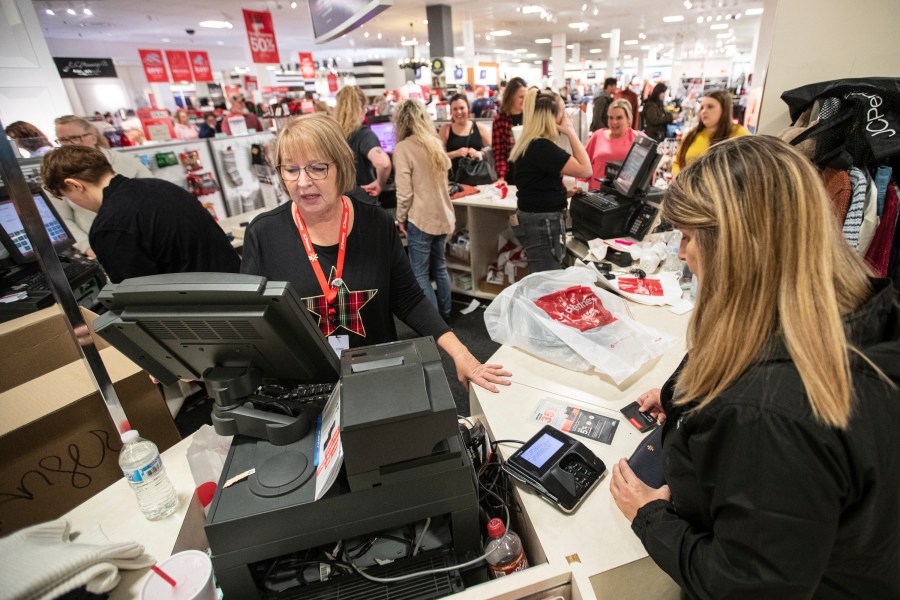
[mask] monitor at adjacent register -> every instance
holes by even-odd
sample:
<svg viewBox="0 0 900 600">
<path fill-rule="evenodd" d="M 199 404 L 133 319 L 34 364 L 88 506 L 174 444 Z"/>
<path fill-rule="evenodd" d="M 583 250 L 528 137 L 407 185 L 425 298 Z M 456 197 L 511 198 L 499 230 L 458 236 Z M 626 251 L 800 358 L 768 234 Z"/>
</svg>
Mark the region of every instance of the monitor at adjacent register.
<svg viewBox="0 0 900 600">
<path fill-rule="evenodd" d="M 395 143 L 394 124 L 389 121 L 385 122 L 376 122 L 369 125 L 370 129 L 375 133 L 383 150 L 389 154 L 394 152 Z"/>
<path fill-rule="evenodd" d="M 626 157 L 618 174 L 613 182 L 613 188 L 627 198 L 634 198 L 637 194 L 645 192 L 649 188 L 652 176 L 661 158 L 657 151 L 658 142 L 646 136 L 637 136 Z"/>
<path fill-rule="evenodd" d="M 37 256 L 31 241 L 17 212 L 13 200 L 7 195 L 0 193 L 0 241 L 14 263 L 19 264 L 33 263 L 37 261 Z M 41 192 L 33 192 L 33 198 L 52 244 L 58 254 L 72 247 L 75 243 L 75 238 L 69 231 L 53 206 L 51 201 Z"/>
</svg>

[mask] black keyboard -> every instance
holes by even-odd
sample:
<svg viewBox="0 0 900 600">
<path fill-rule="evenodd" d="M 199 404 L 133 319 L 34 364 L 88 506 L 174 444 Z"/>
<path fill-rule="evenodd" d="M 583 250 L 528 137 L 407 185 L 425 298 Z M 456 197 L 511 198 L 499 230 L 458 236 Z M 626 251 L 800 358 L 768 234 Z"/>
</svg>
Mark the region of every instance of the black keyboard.
<svg viewBox="0 0 900 600">
<path fill-rule="evenodd" d="M 12 287 L 18 290 L 26 290 L 30 292 L 35 292 L 46 291 L 50 289 L 43 272 L 39 271 L 16 282 Z M 67 262 L 61 263 L 67 279 L 70 283 L 75 280 L 80 276 L 98 267 L 94 261 L 77 261 L 75 262 Z"/>
<path fill-rule="evenodd" d="M 588 199 L 597 207 L 604 209 L 614 209 L 619 207 L 622 203 L 621 201 L 612 196 L 595 191 L 591 191 L 587 192 L 583 192 L 583 196 Z"/>
<path fill-rule="evenodd" d="M 315 404 L 321 408 L 325 405 L 335 387 L 336 383 L 304 383 L 292 387 L 275 383 L 265 384 L 258 389 L 254 399 L 264 404 L 273 404 L 282 408 L 287 408 L 292 413 L 306 405 Z"/>
</svg>

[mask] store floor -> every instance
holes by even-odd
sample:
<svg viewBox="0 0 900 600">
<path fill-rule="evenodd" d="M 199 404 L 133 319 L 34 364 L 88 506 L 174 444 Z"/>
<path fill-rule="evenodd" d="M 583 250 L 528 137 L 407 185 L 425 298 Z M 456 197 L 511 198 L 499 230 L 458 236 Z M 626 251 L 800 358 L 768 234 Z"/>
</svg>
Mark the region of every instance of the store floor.
<svg viewBox="0 0 900 600">
<path fill-rule="evenodd" d="M 483 314 L 488 302 L 482 301 L 481 307 L 466 315 L 460 314 L 459 310 L 466 307 L 472 301 L 470 297 L 453 295 L 453 331 L 476 358 L 484 362 L 497 351 L 500 346 L 489 338 L 484 325 Z M 212 399 L 202 390 L 187 399 L 175 419 L 180 434 L 184 437 L 188 436 L 205 424 L 211 424 Z M 459 414 L 467 417 L 470 413 L 468 391 L 456 380 L 454 362 L 443 352 L 442 361 Z M 400 339 L 416 337 L 415 333 L 402 322 L 397 321 L 398 334 Z"/>
</svg>

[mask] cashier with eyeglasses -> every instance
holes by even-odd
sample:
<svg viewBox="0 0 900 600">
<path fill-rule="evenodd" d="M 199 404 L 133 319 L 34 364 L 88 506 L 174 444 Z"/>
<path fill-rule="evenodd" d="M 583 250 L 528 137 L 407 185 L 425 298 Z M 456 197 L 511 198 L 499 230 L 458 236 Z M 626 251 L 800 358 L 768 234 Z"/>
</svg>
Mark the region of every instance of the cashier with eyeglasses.
<svg viewBox="0 0 900 600">
<path fill-rule="evenodd" d="M 433 337 L 439 346 L 453 358 L 458 378 L 465 386 L 470 381 L 492 392 L 498 391 L 496 385 L 509 385 L 509 373 L 497 364 L 481 364 L 468 350 L 444 322 L 433 305 L 429 303 L 415 279 L 392 218 L 380 207 L 362 204 L 344 194 L 355 185 L 354 158 L 335 120 L 321 113 L 294 118 L 279 134 L 276 145 L 276 161 L 281 179 L 293 200 L 255 218 L 245 232 L 242 272 L 266 277 L 271 280 L 291 282 L 335 350 L 389 342 L 398 339 L 393 317 L 397 316 L 420 335 Z"/>
</svg>

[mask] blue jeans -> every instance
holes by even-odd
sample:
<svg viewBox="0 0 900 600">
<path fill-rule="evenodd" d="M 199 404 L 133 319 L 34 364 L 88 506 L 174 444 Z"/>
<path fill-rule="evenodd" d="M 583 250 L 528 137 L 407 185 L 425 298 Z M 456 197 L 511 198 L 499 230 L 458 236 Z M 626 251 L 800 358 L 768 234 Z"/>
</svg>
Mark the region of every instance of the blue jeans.
<svg viewBox="0 0 900 600">
<path fill-rule="evenodd" d="M 564 236 L 565 230 L 565 211 L 536 213 L 517 211 L 518 226 L 513 227 L 513 232 L 524 248 L 530 273 L 561 269 L 563 260 L 565 256 Z"/>
<path fill-rule="evenodd" d="M 413 272 L 427 299 L 437 307 L 442 317 L 448 319 L 451 314 L 451 298 L 450 279 L 445 261 L 446 235 L 431 235 L 420 230 L 412 223 L 407 220 L 408 253 Z M 437 289 L 437 296 L 431 285 L 431 278 L 435 281 Z"/>
</svg>

